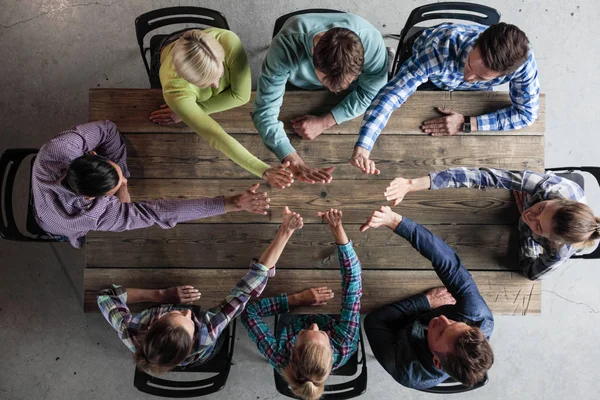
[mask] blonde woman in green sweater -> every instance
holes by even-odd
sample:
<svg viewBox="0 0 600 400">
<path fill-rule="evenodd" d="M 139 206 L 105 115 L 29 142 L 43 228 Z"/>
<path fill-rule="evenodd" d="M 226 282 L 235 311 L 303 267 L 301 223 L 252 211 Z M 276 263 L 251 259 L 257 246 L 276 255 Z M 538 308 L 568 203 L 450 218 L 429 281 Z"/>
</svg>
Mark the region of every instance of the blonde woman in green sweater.
<svg viewBox="0 0 600 400">
<path fill-rule="evenodd" d="M 239 38 L 232 31 L 216 28 L 210 28 L 205 30 L 194 29 L 186 31 L 179 36 L 173 35 L 163 43 L 160 56 L 161 65 L 159 75 L 166 104 L 150 115 L 150 121 L 162 125 L 166 125 L 182 121 L 199 135 L 208 140 L 211 147 L 222 152 L 238 165 L 276 187 L 283 188 L 290 186 L 293 182 L 293 174 L 286 169 L 290 163 L 284 163 L 276 167 L 271 167 L 254 156 L 226 132 L 210 115 L 246 104 L 250 100 L 251 88 L 251 74 L 246 54 Z"/>
</svg>

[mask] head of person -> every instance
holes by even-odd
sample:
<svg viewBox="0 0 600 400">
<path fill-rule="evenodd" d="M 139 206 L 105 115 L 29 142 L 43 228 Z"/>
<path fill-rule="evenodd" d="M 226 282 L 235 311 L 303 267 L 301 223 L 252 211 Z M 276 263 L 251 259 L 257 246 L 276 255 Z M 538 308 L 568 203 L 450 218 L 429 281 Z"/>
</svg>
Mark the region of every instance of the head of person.
<svg viewBox="0 0 600 400">
<path fill-rule="evenodd" d="M 90 198 L 101 196 L 110 196 L 115 194 L 126 180 L 123 175 L 121 168 L 115 163 L 105 157 L 98 155 L 94 152 L 90 152 L 73 160 L 70 165 L 66 175 L 63 181 L 74 193 Z"/>
<path fill-rule="evenodd" d="M 168 372 L 176 366 L 182 363 L 189 355 L 193 346 L 193 340 L 195 328 L 191 310 L 173 311 L 164 315 L 151 324 L 147 332 L 141 339 L 137 346 L 137 350 L 134 357 L 138 368 L 153 374 L 159 374 Z"/>
<path fill-rule="evenodd" d="M 458 381 L 467 386 L 472 386 L 482 381 L 485 375 L 493 363 L 494 359 L 493 351 L 487 339 L 479 328 L 470 326 L 464 323 L 451 320 L 442 315 L 429 321 L 427 339 L 429 348 L 433 355 L 433 361 L 436 368 L 441 369 Z"/>
<path fill-rule="evenodd" d="M 576 201 L 564 199 L 553 199 L 539 202 L 528 208 L 522 212 L 521 217 L 523 220 L 536 235 L 547 238 L 554 242 L 564 244 L 575 244 L 585 247 L 590 246 L 600 238 L 600 218 L 594 216 L 592 209 L 587 205 Z"/>
<path fill-rule="evenodd" d="M 510 74 L 519 68 L 527 60 L 529 49 L 529 41 L 525 33 L 515 26 L 510 24 L 500 23 L 491 26 L 484 31 L 477 39 L 473 48 L 468 54 L 465 62 L 464 73 L 464 80 L 468 82 L 487 81 Z"/>
<path fill-rule="evenodd" d="M 220 80 L 224 73 L 224 68 L 225 52 L 222 46 L 214 37 L 199 29 L 194 29 L 185 32 L 174 44 L 172 50 L 172 55 L 175 68 L 180 77 L 189 82 L 201 88 L 207 88 L 209 87 L 218 88 Z"/>
<path fill-rule="evenodd" d="M 313 49 L 313 63 L 317 77 L 322 84 L 330 91 L 336 93 L 347 89 L 354 80 L 358 78 L 362 70 L 364 59 L 364 49 L 360 38 L 351 30 L 344 28 L 333 28 L 320 35 Z"/>
<path fill-rule="evenodd" d="M 298 335 L 296 343 L 293 348 L 290 362 L 287 367 L 283 370 L 283 377 L 288 383 L 293 393 L 302 398 L 308 400 L 315 400 L 320 398 L 324 391 L 325 380 L 330 375 L 333 363 L 333 357 L 329 337 L 327 333 L 318 329 L 318 324 L 313 324 L 307 329 L 303 329 Z"/>
</svg>

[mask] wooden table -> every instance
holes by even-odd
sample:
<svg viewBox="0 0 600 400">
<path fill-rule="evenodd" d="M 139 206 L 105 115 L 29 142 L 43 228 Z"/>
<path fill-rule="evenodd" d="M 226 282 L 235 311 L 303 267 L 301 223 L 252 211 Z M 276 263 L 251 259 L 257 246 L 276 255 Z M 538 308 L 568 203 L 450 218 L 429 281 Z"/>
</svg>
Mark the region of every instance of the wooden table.
<svg viewBox="0 0 600 400">
<path fill-rule="evenodd" d="M 317 166 L 337 166 L 330 185 L 309 185 L 298 181 L 285 190 L 268 188 L 273 207 L 267 216 L 236 213 L 185 223 L 167 231 L 156 227 L 119 233 L 91 232 L 86 238 L 85 311 L 96 311 L 95 293 L 113 283 L 131 287 L 157 288 L 190 283 L 202 292 L 201 307 L 208 308 L 218 304 L 246 271 L 250 259 L 259 256 L 275 235 L 285 204 L 304 215 L 305 227 L 291 238 L 279 263 L 276 277 L 270 279 L 263 296 L 294 292 L 308 287 L 326 285 L 339 293 L 340 277 L 336 251 L 329 229 L 316 215 L 316 211 L 336 207 L 343 210 L 345 226 L 363 265 L 362 313 L 366 313 L 380 306 L 441 284 L 429 262 L 415 251 L 406 241 L 387 229 L 370 230 L 363 234 L 357 230 L 375 208 L 386 203 L 382 192 L 395 176 L 413 177 L 456 166 L 544 170 L 545 99 L 542 94 L 539 120 L 530 127 L 517 131 L 464 134 L 450 137 L 429 137 L 418 129 L 421 122 L 437 115 L 433 106 L 445 106 L 467 115 L 478 115 L 510 104 L 509 94 L 493 92 L 477 93 L 417 92 L 391 117 L 372 154 L 382 175 L 369 177 L 347 163 L 356 140 L 361 118 L 333 127 L 314 141 L 304 141 L 292 133 L 292 144 L 309 164 Z M 163 102 L 160 90 L 144 89 L 90 89 L 89 120 L 110 119 L 118 125 L 127 142 L 130 192 L 133 201 L 161 198 L 188 198 L 235 194 L 260 180 L 239 167 L 182 124 L 175 127 L 163 127 L 150 123 L 147 116 Z M 459 255 L 473 276 L 493 313 L 508 315 L 534 315 L 541 313 L 541 284 L 526 280 L 518 270 L 516 249 L 518 212 L 509 192 L 500 190 L 481 191 L 465 189 L 412 193 L 395 210 L 424 225 L 448 243 Z M 214 115 L 215 119 L 253 154 L 273 166 L 279 161 L 263 144 L 251 121 L 252 99 L 247 105 Z M 326 92 L 288 92 L 285 96 L 280 119 L 287 122 L 295 116 L 326 111 L 340 99 Z M 319 312 L 336 313 L 340 308 L 339 297 Z"/>
</svg>

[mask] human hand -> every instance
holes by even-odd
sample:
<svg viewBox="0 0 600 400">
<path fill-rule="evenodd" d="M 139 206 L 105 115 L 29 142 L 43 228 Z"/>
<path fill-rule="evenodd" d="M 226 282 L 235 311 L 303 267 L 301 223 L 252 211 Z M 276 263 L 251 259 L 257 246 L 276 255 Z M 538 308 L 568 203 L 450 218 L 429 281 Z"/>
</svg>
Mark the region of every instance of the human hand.
<svg viewBox="0 0 600 400">
<path fill-rule="evenodd" d="M 452 295 L 447 289 L 446 287 L 439 287 L 428 290 L 425 294 L 431 308 L 434 309 L 446 305 L 452 305 L 456 304 L 456 300 Z"/>
<path fill-rule="evenodd" d="M 397 206 L 403 199 L 405 195 L 411 192 L 411 181 L 401 177 L 399 177 L 394 179 L 386 189 L 384 195 L 387 201 L 393 200 L 393 206 Z"/>
<path fill-rule="evenodd" d="M 341 210 L 331 208 L 324 212 L 317 212 L 317 215 L 327 222 L 335 238 L 336 243 L 339 245 L 343 245 L 349 243 L 348 237 L 346 234 L 342 224 L 342 218 L 343 214 Z"/>
<path fill-rule="evenodd" d="M 355 146 L 353 154 L 350 160 L 350 164 L 358 168 L 363 172 L 367 174 L 380 175 L 380 170 L 376 169 L 375 162 L 369 159 L 370 151 L 360 146 Z"/>
<path fill-rule="evenodd" d="M 128 191 L 128 183 L 127 179 L 123 176 L 123 181 L 121 185 L 117 191 L 116 190 L 115 195 L 121 202 L 122 203 L 130 203 L 131 201 L 130 195 Z"/>
<path fill-rule="evenodd" d="M 527 193 L 525 192 L 512 190 L 511 193 L 512 193 L 514 198 L 520 214 L 522 214 L 524 205 L 525 197 L 526 199 Z"/>
<path fill-rule="evenodd" d="M 288 303 L 290 307 L 309 306 L 323 306 L 327 304 L 327 300 L 333 299 L 334 295 L 333 291 L 325 287 L 319 287 L 317 288 L 313 288 L 307 289 L 295 294 L 288 296 Z"/>
<path fill-rule="evenodd" d="M 251 185 L 244 193 L 237 195 L 224 198 L 226 212 L 235 211 L 245 211 L 258 214 L 266 215 L 267 211 L 270 207 L 269 205 L 270 199 L 266 192 L 257 193 L 256 191 L 260 185 L 258 184 Z"/>
<path fill-rule="evenodd" d="M 168 125 L 177 123 L 181 122 L 181 118 L 170 109 L 167 104 L 161 105 L 159 110 L 156 110 L 151 113 L 149 118 L 153 123 L 161 125 Z"/>
<path fill-rule="evenodd" d="M 290 186 L 294 182 L 293 177 L 293 173 L 287 170 L 290 164 L 288 160 L 279 166 L 275 167 L 268 168 L 264 173 L 262 177 L 269 185 L 277 187 L 283 189 Z"/>
<path fill-rule="evenodd" d="M 201 298 L 201 293 L 196 289 L 193 286 L 187 285 L 183 286 L 172 287 L 160 290 L 161 303 L 168 304 L 180 304 L 191 303 L 196 301 Z"/>
<path fill-rule="evenodd" d="M 378 228 L 382 226 L 386 226 L 392 230 L 394 230 L 402 220 L 402 216 L 392 211 L 390 207 L 386 206 L 381 206 L 379 210 L 373 211 L 372 215 L 360 228 L 360 232 L 364 232 L 371 228 Z"/>
<path fill-rule="evenodd" d="M 281 230 L 287 233 L 291 233 L 294 231 L 303 227 L 303 219 L 301 215 L 297 213 L 290 210 L 288 206 L 285 206 L 284 209 L 283 220 L 280 227 Z"/>
<path fill-rule="evenodd" d="M 429 119 L 423 122 L 421 128 L 424 132 L 432 135 L 433 136 L 454 135 L 462 131 L 462 125 L 464 122 L 464 116 L 449 109 L 438 107 L 436 107 L 437 111 L 445 115 L 446 116 Z"/>
<path fill-rule="evenodd" d="M 304 115 L 291 119 L 292 126 L 295 132 L 305 140 L 313 140 L 329 127 L 335 125 L 335 121 L 330 112 L 322 116 Z"/>
<path fill-rule="evenodd" d="M 291 163 L 289 167 L 292 172 L 297 179 L 304 182 L 312 184 L 317 183 L 329 183 L 333 180 L 331 174 L 336 167 L 330 167 L 322 169 L 314 168 L 310 167 L 301 160 L 296 163 Z"/>
</svg>

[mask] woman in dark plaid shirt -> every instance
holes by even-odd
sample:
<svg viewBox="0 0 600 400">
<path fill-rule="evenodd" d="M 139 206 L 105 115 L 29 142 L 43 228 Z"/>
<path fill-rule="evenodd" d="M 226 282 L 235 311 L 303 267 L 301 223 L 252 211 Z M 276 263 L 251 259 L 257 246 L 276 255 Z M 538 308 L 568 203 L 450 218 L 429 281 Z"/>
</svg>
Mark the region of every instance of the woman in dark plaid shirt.
<svg viewBox="0 0 600 400">
<path fill-rule="evenodd" d="M 275 275 L 275 265 L 293 232 L 304 225 L 301 216 L 285 207 L 283 221 L 274 239 L 258 261 L 253 261 L 248 272 L 231 291 L 219 306 L 205 311 L 193 312 L 188 308 L 176 306 L 175 304 L 196 302 L 200 297 L 198 290 L 191 286 L 182 286 L 161 290 L 125 289 L 117 285 L 107 289 L 97 298 L 98 305 L 103 315 L 118 333 L 120 338 L 135 355 L 137 367 L 155 374 L 167 372 L 178 365 L 187 365 L 204 363 L 217 353 L 221 343 L 218 339 L 229 323 L 243 311 L 249 299 L 260 295 L 264 289 L 269 278 Z M 136 315 L 131 315 L 127 303 L 145 302 L 168 303 L 155 306 Z"/>
</svg>

